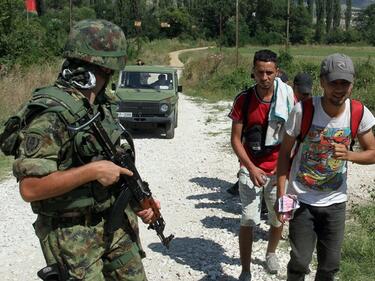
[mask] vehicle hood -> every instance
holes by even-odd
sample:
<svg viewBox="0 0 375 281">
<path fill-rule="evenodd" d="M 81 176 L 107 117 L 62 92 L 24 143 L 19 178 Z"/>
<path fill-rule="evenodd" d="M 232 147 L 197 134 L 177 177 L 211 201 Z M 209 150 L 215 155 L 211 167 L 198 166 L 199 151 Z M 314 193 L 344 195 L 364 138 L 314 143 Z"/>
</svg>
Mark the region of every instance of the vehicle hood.
<svg viewBox="0 0 375 281">
<path fill-rule="evenodd" d="M 116 91 L 116 95 L 120 100 L 121 101 L 125 100 L 130 101 L 154 101 L 156 102 L 164 100 L 175 96 L 176 95 L 174 90 L 164 90 L 158 91 L 150 89 L 144 89 L 140 90 L 134 89 L 119 89 Z"/>
</svg>

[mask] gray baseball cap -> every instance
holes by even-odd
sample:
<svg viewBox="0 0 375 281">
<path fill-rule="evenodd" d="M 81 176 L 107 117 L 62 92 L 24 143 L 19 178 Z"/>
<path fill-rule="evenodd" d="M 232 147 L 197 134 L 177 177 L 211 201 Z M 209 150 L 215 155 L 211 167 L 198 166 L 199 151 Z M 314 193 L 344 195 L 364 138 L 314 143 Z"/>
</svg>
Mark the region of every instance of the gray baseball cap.
<svg viewBox="0 0 375 281">
<path fill-rule="evenodd" d="M 329 82 L 336 80 L 345 80 L 353 83 L 355 73 L 354 68 L 353 62 L 352 62 L 351 58 L 343 54 L 336 53 L 326 57 L 321 63 L 320 76 L 324 76 Z"/>
</svg>

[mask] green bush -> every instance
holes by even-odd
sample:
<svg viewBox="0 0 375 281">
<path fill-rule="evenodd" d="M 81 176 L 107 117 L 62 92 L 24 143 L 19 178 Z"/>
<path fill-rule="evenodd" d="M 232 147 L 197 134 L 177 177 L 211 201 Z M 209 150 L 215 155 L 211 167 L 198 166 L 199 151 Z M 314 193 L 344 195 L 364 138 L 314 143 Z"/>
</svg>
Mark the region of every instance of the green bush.
<svg viewBox="0 0 375 281">
<path fill-rule="evenodd" d="M 279 53 L 278 57 L 279 67 L 285 70 L 289 73 L 292 67 L 293 63 L 293 57 L 290 53 L 290 52 L 284 50 L 280 50 Z"/>
<path fill-rule="evenodd" d="M 185 65 L 183 80 L 182 79 L 187 94 L 195 96 L 200 96 L 212 101 L 233 99 L 239 92 L 249 87 L 251 83 L 249 71 L 249 68 L 244 58 L 240 56 L 239 59 L 240 64 L 237 68 L 235 67 L 236 59 L 235 55 L 232 52 L 227 54 L 210 54 L 203 56 L 196 57 Z"/>
</svg>

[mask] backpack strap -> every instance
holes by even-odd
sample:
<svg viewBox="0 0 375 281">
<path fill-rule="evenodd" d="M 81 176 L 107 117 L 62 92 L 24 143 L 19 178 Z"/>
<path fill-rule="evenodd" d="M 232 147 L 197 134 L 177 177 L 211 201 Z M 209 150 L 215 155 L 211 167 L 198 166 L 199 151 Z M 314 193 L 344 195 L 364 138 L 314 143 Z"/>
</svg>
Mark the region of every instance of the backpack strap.
<svg viewBox="0 0 375 281">
<path fill-rule="evenodd" d="M 363 116 L 364 112 L 364 107 L 362 103 L 360 101 L 356 100 L 351 100 L 350 106 L 351 114 L 351 125 L 350 123 L 351 135 L 353 140 L 356 138 L 359 126 Z"/>
<path fill-rule="evenodd" d="M 242 108 L 242 118 L 243 124 L 241 136 L 241 140 L 243 135 L 245 130 L 246 130 L 248 118 L 248 114 L 250 102 L 250 96 L 252 92 L 253 88 L 253 87 L 246 90 L 245 91 L 245 99 Z"/>
<path fill-rule="evenodd" d="M 350 150 L 353 151 L 353 148 L 358 131 L 358 129 L 364 113 L 364 106 L 360 101 L 351 99 L 350 102 L 350 122 L 351 138 L 352 138 L 350 146 Z"/>
<path fill-rule="evenodd" d="M 302 117 L 301 122 L 300 133 L 297 138 L 297 140 L 299 143 L 303 142 L 311 126 L 314 114 L 313 98 L 308 98 L 301 103 L 302 107 Z"/>
<path fill-rule="evenodd" d="M 311 126 L 314 114 L 314 111 L 313 100 L 311 97 L 301 102 L 302 110 L 302 115 L 300 128 L 300 132 L 296 139 L 296 144 L 293 155 L 291 155 L 289 166 L 289 171 L 290 171 L 294 158 L 298 152 L 300 145 L 304 140 Z"/>
</svg>

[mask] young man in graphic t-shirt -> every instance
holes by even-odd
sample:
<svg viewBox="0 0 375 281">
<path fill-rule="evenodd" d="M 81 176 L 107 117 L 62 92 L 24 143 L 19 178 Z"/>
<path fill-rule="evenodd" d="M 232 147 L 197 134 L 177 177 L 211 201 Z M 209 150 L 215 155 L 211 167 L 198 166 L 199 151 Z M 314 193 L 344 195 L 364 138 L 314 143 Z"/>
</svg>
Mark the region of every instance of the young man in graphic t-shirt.
<svg viewBox="0 0 375 281">
<path fill-rule="evenodd" d="M 285 120 L 278 124 L 279 131 L 272 134 L 277 136 L 274 145 L 265 146 L 265 135 L 269 127 L 270 110 L 275 108 L 276 96 L 285 107 L 285 119 L 294 105 L 293 89 L 276 77 L 278 73 L 277 55 L 269 50 L 261 50 L 255 53 L 253 63 L 253 73 L 256 85 L 238 95 L 235 100 L 229 116 L 232 120 L 231 144 L 240 161 L 239 182 L 239 191 L 242 209 L 242 213 L 239 237 L 240 256 L 242 271 L 239 280 L 244 281 L 251 281 L 250 267 L 253 238 L 253 228 L 260 223 L 260 208 L 263 195 L 269 212 L 270 229 L 268 246 L 266 254 L 266 265 L 269 272 L 275 274 L 279 266 L 275 252 L 282 233 L 282 225 L 277 219 L 273 208 L 276 198 L 276 178 L 275 173 L 279 149 Z"/>
<path fill-rule="evenodd" d="M 358 140 L 363 150 L 358 152 L 349 151 L 351 140 L 351 114 L 349 98 L 352 92 L 354 77 L 354 67 L 350 58 L 341 54 L 333 54 L 324 59 L 321 65 L 320 80 L 324 93 L 322 97 L 313 97 L 314 114 L 310 128 L 305 138 L 300 144 L 293 161 L 289 176 L 287 194 L 296 194 L 301 206 L 296 211 L 289 225 L 289 232 L 291 249 L 287 281 L 294 281 L 304 280 L 305 276 L 309 271 L 309 266 L 315 246 L 317 251 L 318 264 L 315 280 L 334 280 L 334 275 L 339 269 L 340 255 L 344 232 L 347 195 L 347 160 L 359 164 L 375 164 L 375 141 L 372 128 L 375 124 L 375 119 L 369 110 L 365 107 L 357 133 Z M 282 197 L 286 193 L 285 184 L 288 172 L 291 151 L 301 130 L 302 107 L 300 102 L 295 107 L 291 113 L 285 127 L 286 131 L 280 151 L 277 172 L 278 197 Z M 282 214 L 278 214 L 279 221 L 284 222 Z"/>
</svg>

